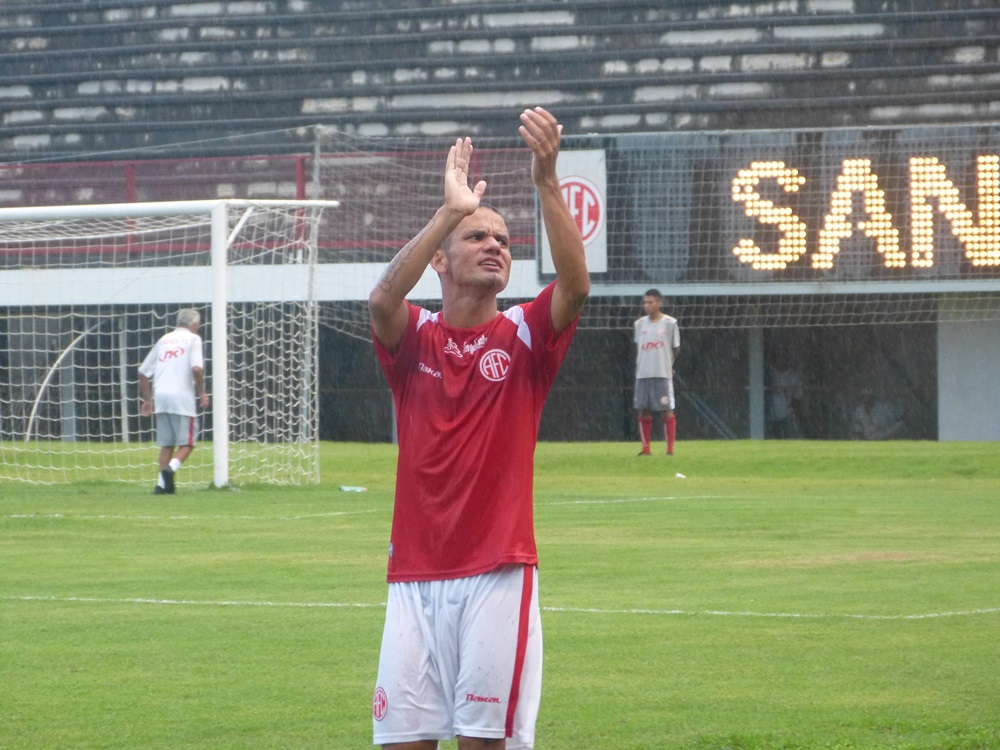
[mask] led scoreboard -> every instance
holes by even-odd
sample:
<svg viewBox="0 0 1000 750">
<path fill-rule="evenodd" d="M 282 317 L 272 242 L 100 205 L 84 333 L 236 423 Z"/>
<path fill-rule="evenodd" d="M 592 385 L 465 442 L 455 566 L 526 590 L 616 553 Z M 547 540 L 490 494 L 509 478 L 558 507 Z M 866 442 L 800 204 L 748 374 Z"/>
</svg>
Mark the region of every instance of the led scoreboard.
<svg viewBox="0 0 1000 750">
<path fill-rule="evenodd" d="M 610 215 L 623 219 L 609 239 L 609 279 L 624 281 L 637 270 L 644 279 L 678 282 L 737 285 L 750 293 L 753 284 L 872 282 L 895 283 L 1000 279 L 1000 132 L 996 125 L 701 133 L 622 136 L 614 140 L 608 168 Z"/>
</svg>

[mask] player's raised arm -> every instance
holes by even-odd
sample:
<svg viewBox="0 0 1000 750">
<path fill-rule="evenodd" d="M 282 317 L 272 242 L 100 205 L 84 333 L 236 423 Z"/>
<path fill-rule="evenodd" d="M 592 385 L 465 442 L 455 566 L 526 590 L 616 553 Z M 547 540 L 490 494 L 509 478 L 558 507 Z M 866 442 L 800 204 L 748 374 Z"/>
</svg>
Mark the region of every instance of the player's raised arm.
<svg viewBox="0 0 1000 750">
<path fill-rule="evenodd" d="M 407 322 L 406 297 L 418 282 L 438 248 L 463 218 L 475 211 L 486 188 L 486 181 L 479 181 L 473 189 L 468 184 L 469 161 L 473 150 L 470 138 L 456 140 L 448 154 L 444 177 L 444 200 L 442 205 L 423 229 L 399 251 L 383 272 L 369 296 L 369 311 L 374 333 L 380 342 L 388 348 L 394 348 L 402 338 Z"/>
<path fill-rule="evenodd" d="M 551 113 L 540 107 L 522 112 L 519 131 L 524 141 L 532 150 L 532 178 L 538 194 L 543 223 L 550 246 L 557 279 L 552 301 L 552 320 L 556 332 L 564 330 L 578 315 L 590 291 L 590 283 L 580 231 L 562 196 L 556 170 L 562 127 Z"/>
</svg>

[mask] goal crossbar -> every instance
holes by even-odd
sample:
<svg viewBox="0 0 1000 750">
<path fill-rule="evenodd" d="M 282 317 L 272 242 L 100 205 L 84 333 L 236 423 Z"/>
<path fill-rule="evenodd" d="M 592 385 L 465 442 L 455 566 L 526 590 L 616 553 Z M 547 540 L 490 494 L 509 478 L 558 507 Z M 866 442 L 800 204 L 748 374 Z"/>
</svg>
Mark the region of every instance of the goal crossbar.
<svg viewBox="0 0 1000 750">
<path fill-rule="evenodd" d="M 0 208 L 0 249 L 4 256 L 3 274 L 20 286 L 35 280 L 42 286 L 0 302 L 6 344 L 13 352 L 8 375 L 20 368 L 0 409 L 1 478 L 35 480 L 7 473 L 7 454 L 18 441 L 53 445 L 52 452 L 64 457 L 73 441 L 129 442 L 137 418 L 128 403 L 134 402 L 136 358 L 173 322 L 163 302 L 181 308 L 199 300 L 210 308 L 212 484 L 220 488 L 231 483 L 232 420 L 239 420 L 240 441 L 255 445 L 262 464 L 280 463 L 272 449 L 283 443 L 313 442 L 318 439 L 317 359 L 317 307 L 313 288 L 318 227 L 322 211 L 339 207 L 338 200 L 219 200 Z M 116 392 L 114 405 L 104 400 L 97 408 L 119 414 L 96 432 L 78 429 L 94 408 L 75 392 L 95 389 L 79 371 L 101 370 L 102 389 Z M 232 300 L 229 289 L 232 274 L 242 279 L 282 279 L 301 288 L 286 296 L 272 290 L 248 298 L 244 290 Z M 318 458 L 308 466 L 297 465 L 276 481 L 283 483 L 318 480 Z M 141 277 L 176 291 L 149 304 L 148 286 L 135 283 Z M 123 342 L 115 355 L 80 342 L 98 337 Z M 155 328 L 128 321 L 146 320 L 149 307 L 157 307 Z M 44 411 L 56 413 L 52 427 L 38 428 Z M 255 469 L 238 481 L 272 481 Z M 76 479 L 72 469 L 48 475 Z M 142 340 L 126 353 L 128 337 Z M 86 295 L 72 292 L 80 284 L 89 288 Z M 66 285 L 61 291 L 49 288 L 53 282 Z M 194 286 L 210 293 L 195 294 Z"/>
<path fill-rule="evenodd" d="M 72 219 L 117 219 L 141 216 L 159 217 L 187 215 L 208 215 L 217 205 L 233 208 L 247 208 L 256 207 L 281 209 L 312 208 L 325 209 L 339 207 L 339 200 L 277 200 L 214 199 L 208 200 L 77 205 L 20 207 L 0 207 L 0 221 L 46 221 Z"/>
</svg>

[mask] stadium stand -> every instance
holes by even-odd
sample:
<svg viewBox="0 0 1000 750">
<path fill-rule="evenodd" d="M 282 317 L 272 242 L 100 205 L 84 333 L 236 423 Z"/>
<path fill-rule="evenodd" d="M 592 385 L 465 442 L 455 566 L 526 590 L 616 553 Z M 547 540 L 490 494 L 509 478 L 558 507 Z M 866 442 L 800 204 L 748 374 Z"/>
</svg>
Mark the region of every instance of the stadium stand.
<svg viewBox="0 0 1000 750">
<path fill-rule="evenodd" d="M 20 157 L 74 157 L 88 153 L 160 147 L 241 136 L 239 144 L 216 143 L 210 150 L 297 149 L 307 137 L 296 129 L 319 123 L 360 135 L 439 135 L 472 129 L 474 135 L 507 135 L 509 127 L 495 114 L 529 97 L 557 107 L 570 132 L 625 132 L 914 123 L 986 120 L 995 112 L 999 7 L 989 0 L 950 1 L 804 0 L 778 3 L 684 0 L 668 3 L 599 0 L 451 3 L 277 0 L 96 2 L 6 3 L 0 14 L 0 153 L 6 161 Z"/>
</svg>

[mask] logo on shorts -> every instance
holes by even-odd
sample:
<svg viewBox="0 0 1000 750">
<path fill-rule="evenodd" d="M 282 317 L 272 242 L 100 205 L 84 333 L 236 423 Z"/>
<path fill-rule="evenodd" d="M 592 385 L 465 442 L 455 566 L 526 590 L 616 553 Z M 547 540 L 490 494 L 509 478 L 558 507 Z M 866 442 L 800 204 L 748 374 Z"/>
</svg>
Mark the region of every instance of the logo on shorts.
<svg viewBox="0 0 1000 750">
<path fill-rule="evenodd" d="M 471 693 L 466 693 L 466 702 L 498 704 L 502 703 L 501 698 L 494 696 L 482 696 Z"/>
<path fill-rule="evenodd" d="M 377 687 L 374 693 L 373 700 L 373 716 L 376 721 L 382 721 L 387 713 L 388 703 L 387 695 L 383 688 Z"/>
<path fill-rule="evenodd" d="M 483 377 L 492 382 L 500 382 L 504 380 L 508 373 L 510 365 L 510 357 L 507 352 L 501 349 L 491 349 L 483 354 L 479 363 L 479 371 Z"/>
</svg>

